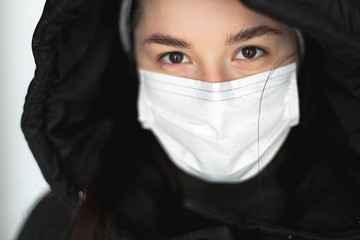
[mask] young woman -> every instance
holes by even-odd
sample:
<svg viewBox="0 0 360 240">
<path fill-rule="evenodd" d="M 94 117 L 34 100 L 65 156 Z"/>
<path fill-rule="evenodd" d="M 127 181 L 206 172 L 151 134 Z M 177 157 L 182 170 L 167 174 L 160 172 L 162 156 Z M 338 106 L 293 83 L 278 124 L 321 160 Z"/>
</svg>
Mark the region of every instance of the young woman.
<svg viewBox="0 0 360 240">
<path fill-rule="evenodd" d="M 69 1 L 48 1 L 34 35 L 33 46 L 37 69 L 26 100 L 22 123 L 23 131 L 52 191 L 39 202 L 24 225 L 18 239 L 305 239 L 360 239 L 360 103 L 359 82 L 360 76 L 359 5 L 356 1 L 258 0 L 129 0 L 119 1 L 73 0 Z"/>
</svg>

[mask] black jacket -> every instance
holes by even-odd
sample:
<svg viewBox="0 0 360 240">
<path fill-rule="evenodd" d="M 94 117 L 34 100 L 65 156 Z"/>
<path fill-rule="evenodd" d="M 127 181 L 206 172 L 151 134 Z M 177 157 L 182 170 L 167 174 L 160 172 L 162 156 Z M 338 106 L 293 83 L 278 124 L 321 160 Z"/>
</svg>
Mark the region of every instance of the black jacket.
<svg viewBox="0 0 360 240">
<path fill-rule="evenodd" d="M 301 97 L 301 124 L 293 130 L 285 146 L 292 151 L 281 150 L 276 158 L 291 160 L 267 167 L 262 177 L 265 200 L 281 208 L 281 214 L 270 220 L 246 211 L 258 199 L 258 195 L 251 196 L 251 190 L 258 186 L 257 179 L 234 187 L 220 184 L 208 184 L 185 175 L 171 165 L 151 135 L 142 130 L 137 122 L 136 104 L 137 84 L 134 66 L 120 46 L 118 28 L 119 4 L 117 0 L 48 0 L 33 37 L 33 50 L 37 67 L 27 95 L 22 122 L 22 128 L 31 149 L 52 191 L 39 202 L 32 212 L 19 235 L 19 240 L 34 239 L 69 239 L 76 220 L 76 208 L 82 204 L 80 195 L 97 172 L 105 166 L 112 166 L 108 172 L 95 181 L 111 183 L 106 185 L 115 194 L 102 196 L 109 201 L 121 199 L 121 207 L 114 209 L 118 218 L 118 239 L 280 239 L 360 239 L 360 2 L 355 0 L 242 0 L 250 7 L 303 31 L 306 48 L 299 72 L 299 85 Z M 206 199 L 188 198 L 182 193 L 188 191 L 192 193 L 204 188 L 214 193 Z M 239 194 L 245 199 L 238 213 L 226 209 Z M 277 197 L 283 193 L 286 201 L 277 204 Z M 190 184 L 194 189 L 186 188 Z"/>
</svg>

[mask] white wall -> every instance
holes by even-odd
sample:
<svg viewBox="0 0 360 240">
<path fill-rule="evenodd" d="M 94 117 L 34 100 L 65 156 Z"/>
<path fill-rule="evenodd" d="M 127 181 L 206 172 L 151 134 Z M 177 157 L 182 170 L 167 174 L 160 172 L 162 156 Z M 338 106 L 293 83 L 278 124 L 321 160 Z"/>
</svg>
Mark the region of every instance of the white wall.
<svg viewBox="0 0 360 240">
<path fill-rule="evenodd" d="M 28 147 L 20 128 L 20 121 L 24 100 L 29 82 L 33 77 L 35 66 L 31 50 L 31 40 L 34 29 L 41 15 L 45 0 L 0 0 L 0 240 L 6 240 L 15 239 L 17 233 L 23 222 L 26 218 L 34 203 L 48 188 Z"/>
</svg>

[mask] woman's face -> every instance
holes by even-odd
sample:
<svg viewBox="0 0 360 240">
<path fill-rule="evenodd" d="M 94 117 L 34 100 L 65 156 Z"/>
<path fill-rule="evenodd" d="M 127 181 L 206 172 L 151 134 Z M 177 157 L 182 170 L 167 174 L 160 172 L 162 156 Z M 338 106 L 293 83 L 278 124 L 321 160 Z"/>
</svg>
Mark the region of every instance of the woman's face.
<svg viewBox="0 0 360 240">
<path fill-rule="evenodd" d="M 296 59 L 297 44 L 293 30 L 287 26 L 255 12 L 247 8 L 237 0 L 141 0 L 141 17 L 135 30 L 135 44 L 136 60 L 139 67 L 147 70 L 209 82 L 222 82 L 241 78 L 291 63 Z"/>
</svg>

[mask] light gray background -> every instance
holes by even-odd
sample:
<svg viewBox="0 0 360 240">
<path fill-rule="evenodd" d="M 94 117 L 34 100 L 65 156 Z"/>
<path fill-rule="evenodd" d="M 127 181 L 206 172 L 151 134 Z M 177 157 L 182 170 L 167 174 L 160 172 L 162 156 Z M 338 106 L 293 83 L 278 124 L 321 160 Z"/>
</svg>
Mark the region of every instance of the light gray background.
<svg viewBox="0 0 360 240">
<path fill-rule="evenodd" d="M 29 83 L 33 77 L 35 66 L 31 49 L 31 40 L 34 29 L 41 15 L 45 0 L 0 0 L 0 240 L 7 240 L 15 239 L 20 228 L 35 203 L 44 192 L 48 190 L 48 186 L 45 182 L 24 138 L 20 128 L 20 120 L 25 97 Z"/>
</svg>

